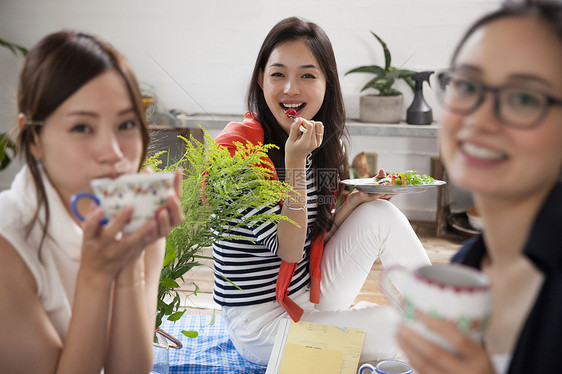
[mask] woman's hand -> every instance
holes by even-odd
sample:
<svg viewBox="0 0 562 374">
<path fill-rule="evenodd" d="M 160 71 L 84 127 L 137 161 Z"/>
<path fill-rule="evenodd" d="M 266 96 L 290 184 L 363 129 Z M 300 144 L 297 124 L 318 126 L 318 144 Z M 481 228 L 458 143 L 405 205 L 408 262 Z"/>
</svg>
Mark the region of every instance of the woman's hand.
<svg viewBox="0 0 562 374">
<path fill-rule="evenodd" d="M 167 204 L 166 209 L 159 210 L 156 216 L 157 226 L 157 238 L 167 237 L 170 231 L 173 227 L 181 225 L 184 219 L 184 216 L 180 200 L 182 189 L 182 182 L 183 170 L 178 168 L 175 173 L 174 186 L 175 194 L 171 196 L 167 197 Z"/>
<path fill-rule="evenodd" d="M 449 342 L 457 353 L 452 353 L 427 339 L 402 324 L 399 328 L 397 334 L 397 340 L 404 352 L 408 357 L 408 361 L 418 374 L 448 374 L 452 373 L 463 374 L 494 374 L 494 370 L 488 354 L 482 346 L 458 330 L 453 323 L 425 315 L 421 315 L 420 319 L 428 328 Z"/>
<path fill-rule="evenodd" d="M 326 232 L 324 239 L 326 243 L 335 233 L 351 213 L 361 204 L 378 199 L 388 200 L 394 195 L 390 194 L 375 194 L 362 192 L 356 189 L 355 189 L 347 196 L 345 201 L 335 214 L 334 219 L 334 224 L 329 232 Z M 377 177 L 381 178 L 387 175 L 384 169 L 380 169 Z"/>
<path fill-rule="evenodd" d="M 388 199 L 393 195 L 385 194 L 377 194 L 362 192 L 356 189 L 355 189 L 347 196 L 346 200 L 350 205 L 355 208 L 362 204 L 366 202 L 371 201 L 378 199 Z"/>
<path fill-rule="evenodd" d="M 126 207 L 113 217 L 113 219 L 105 226 L 99 225 L 103 215 L 103 210 L 98 207 L 86 217 L 83 230 L 83 234 L 81 268 L 88 269 L 90 275 L 97 274 L 105 275 L 113 279 L 118 272 L 127 264 L 135 260 L 142 252 L 147 245 L 157 239 L 158 235 L 156 221 L 152 220 L 148 222 L 136 231 L 126 235 L 122 234 L 122 229 L 131 218 L 133 211 L 133 207 Z"/>
<path fill-rule="evenodd" d="M 381 199 L 388 200 L 394 195 L 392 194 L 377 194 L 367 193 L 361 192 L 356 189 L 350 193 L 347 198 L 345 202 L 349 202 L 352 207 L 355 208 L 365 202 L 372 201 L 377 199 Z M 381 168 L 375 178 L 382 178 L 386 177 L 386 173 L 384 169 Z"/>
<path fill-rule="evenodd" d="M 324 127 L 321 122 L 309 121 L 302 118 L 299 116 L 291 126 L 288 138 L 285 147 L 285 155 L 286 165 L 298 164 L 307 157 L 307 155 L 317 148 L 322 144 L 324 133 Z"/>
</svg>

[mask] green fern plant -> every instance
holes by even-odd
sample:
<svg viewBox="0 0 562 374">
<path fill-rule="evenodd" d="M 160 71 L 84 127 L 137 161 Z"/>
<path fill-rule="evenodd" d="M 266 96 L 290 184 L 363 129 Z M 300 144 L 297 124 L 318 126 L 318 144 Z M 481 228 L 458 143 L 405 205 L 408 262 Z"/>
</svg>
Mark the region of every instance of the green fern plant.
<svg viewBox="0 0 562 374">
<path fill-rule="evenodd" d="M 268 221 L 277 223 L 281 220 L 293 221 L 284 216 L 275 214 L 261 214 L 245 217 L 244 210 L 277 204 L 281 200 L 289 198 L 289 192 L 294 190 L 291 186 L 283 182 L 272 179 L 273 171 L 264 165 L 262 160 L 274 145 L 255 145 L 238 143 L 236 153 L 232 157 L 227 149 L 218 145 L 202 126 L 204 134 L 204 143 L 197 141 L 192 135 L 189 139 L 179 136 L 185 142 L 186 150 L 182 159 L 174 164 L 161 167 L 162 161 L 157 158 L 164 152 L 158 152 L 147 160 L 146 165 L 157 171 L 173 171 L 180 167 L 184 167 L 184 175 L 181 202 L 185 217 L 183 224 L 171 230 L 167 240 L 165 257 L 159 285 L 156 327 L 160 326 L 164 317 L 172 321 L 179 320 L 186 310 L 180 311 L 179 280 L 184 281 L 185 274 L 195 267 L 201 266 L 199 252 L 205 247 L 211 246 L 214 240 L 236 238 L 230 231 L 235 227 L 253 225 Z M 198 334 L 193 331 L 182 331 L 186 336 L 194 337 Z M 193 284 L 193 295 L 197 295 L 198 286 Z"/>
</svg>

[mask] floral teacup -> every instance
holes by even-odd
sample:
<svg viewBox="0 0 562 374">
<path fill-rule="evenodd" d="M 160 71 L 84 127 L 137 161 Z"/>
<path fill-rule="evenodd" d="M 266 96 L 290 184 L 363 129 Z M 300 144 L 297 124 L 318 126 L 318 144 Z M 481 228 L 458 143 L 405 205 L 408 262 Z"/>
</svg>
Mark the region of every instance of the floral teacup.
<svg viewBox="0 0 562 374">
<path fill-rule="evenodd" d="M 457 328 L 468 336 L 477 341 L 482 341 L 483 339 L 490 313 L 491 304 L 490 283 L 489 278 L 484 274 L 470 267 L 458 264 L 439 264 L 420 267 L 413 270 L 409 270 L 399 265 L 390 267 L 383 272 L 383 288 L 390 302 L 400 313 L 404 322 L 410 327 L 422 335 L 440 345 L 452 351 L 452 347 L 442 338 L 429 330 L 419 320 L 420 313 L 454 322 Z M 401 273 L 407 275 L 406 288 L 403 295 L 399 295 L 390 284 L 389 279 L 393 272 Z"/>
<path fill-rule="evenodd" d="M 174 194 L 174 173 L 160 172 L 154 173 L 125 174 L 115 179 L 105 178 L 91 180 L 90 184 L 95 194 L 83 192 L 77 194 L 72 197 L 71 204 L 72 209 L 77 218 L 83 221 L 83 217 L 79 212 L 76 205 L 81 198 L 89 198 L 101 206 L 104 212 L 104 217 L 102 224 L 107 222 L 125 206 L 133 206 L 134 210 L 130 221 L 123 228 L 123 233 L 129 233 L 138 229 L 155 216 L 158 211 L 166 206 L 167 197 Z"/>
</svg>

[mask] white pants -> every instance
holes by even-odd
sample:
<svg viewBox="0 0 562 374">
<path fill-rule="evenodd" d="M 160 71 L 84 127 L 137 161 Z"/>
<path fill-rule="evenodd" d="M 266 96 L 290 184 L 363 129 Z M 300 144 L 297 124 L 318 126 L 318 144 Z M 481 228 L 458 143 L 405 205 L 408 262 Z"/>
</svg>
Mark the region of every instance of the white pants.
<svg viewBox="0 0 562 374">
<path fill-rule="evenodd" d="M 430 264 L 428 256 L 406 217 L 391 203 L 383 200 L 375 200 L 361 205 L 354 210 L 325 245 L 321 266 L 322 273 L 320 302 L 317 306 L 309 301 L 309 290 L 302 290 L 290 296 L 294 301 L 305 310 L 301 320 L 305 321 L 365 330 L 366 334 L 360 361 L 364 362 L 390 358 L 404 358 L 395 341 L 394 336 L 399 317 L 389 306 L 378 306 L 355 310 L 349 309 L 362 287 L 375 260 L 380 257 L 383 267 L 398 264 L 411 268 Z M 231 339 L 237 350 L 245 359 L 259 364 L 266 365 L 272 350 L 279 320 L 283 318 L 290 318 L 284 309 L 276 302 L 240 307 L 223 307 L 222 312 L 228 327 Z M 391 278 L 398 290 L 403 290 L 403 280 Z"/>
</svg>

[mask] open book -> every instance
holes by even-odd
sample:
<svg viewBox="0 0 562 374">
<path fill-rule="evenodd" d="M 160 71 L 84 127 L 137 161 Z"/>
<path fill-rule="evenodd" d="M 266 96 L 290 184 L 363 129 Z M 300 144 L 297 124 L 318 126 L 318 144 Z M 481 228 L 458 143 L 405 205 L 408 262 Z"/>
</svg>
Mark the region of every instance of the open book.
<svg viewBox="0 0 562 374">
<path fill-rule="evenodd" d="M 296 323 L 289 319 L 281 319 L 272 353 L 267 367 L 266 374 L 311 374 L 315 373 L 330 374 L 356 374 L 365 334 L 364 330 L 352 329 L 301 321 Z"/>
</svg>

